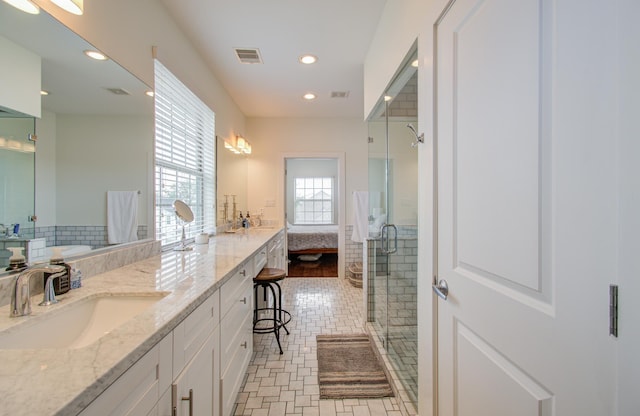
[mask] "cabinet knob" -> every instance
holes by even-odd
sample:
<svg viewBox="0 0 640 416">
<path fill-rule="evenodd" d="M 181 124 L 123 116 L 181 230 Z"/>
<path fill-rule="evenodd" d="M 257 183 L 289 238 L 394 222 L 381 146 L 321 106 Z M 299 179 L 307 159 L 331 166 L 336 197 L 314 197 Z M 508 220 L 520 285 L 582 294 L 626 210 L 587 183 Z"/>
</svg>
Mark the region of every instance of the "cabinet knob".
<svg viewBox="0 0 640 416">
<path fill-rule="evenodd" d="M 241 300 L 240 301 L 240 302 L 246 305 L 247 303 L 247 298 L 245 297 Z"/>
<path fill-rule="evenodd" d="M 241 346 L 242 347 L 246 349 L 247 349 L 247 345 L 248 345 L 246 341 L 242 343 Z"/>
<path fill-rule="evenodd" d="M 246 276 L 246 270 L 244 269 L 239 272 L 242 276 Z"/>
</svg>

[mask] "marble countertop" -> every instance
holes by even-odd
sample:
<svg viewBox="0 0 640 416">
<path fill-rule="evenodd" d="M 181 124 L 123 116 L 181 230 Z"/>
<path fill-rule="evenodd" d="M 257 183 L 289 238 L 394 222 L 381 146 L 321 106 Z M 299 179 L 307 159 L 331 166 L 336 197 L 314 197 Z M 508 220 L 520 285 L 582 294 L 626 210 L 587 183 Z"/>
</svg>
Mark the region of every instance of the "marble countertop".
<svg viewBox="0 0 640 416">
<path fill-rule="evenodd" d="M 82 287 L 57 297 L 61 303 L 48 307 L 39 307 L 42 294 L 32 298 L 32 316 L 9 319 L 9 306 L 0 308 L 0 331 L 41 318 L 42 315 L 67 306 L 77 300 L 98 294 L 141 294 L 164 291 L 167 295 L 148 309 L 88 346 L 77 349 L 0 350 L 0 393 L 2 400 L 0 415 L 30 414 L 35 415 L 75 415 L 90 403 L 133 364 L 176 327 L 182 320 L 221 286 L 246 259 L 254 254 L 281 229 L 254 229 L 233 234 L 220 234 L 210 239 L 209 245 L 197 245 L 193 251 L 171 251 L 83 280 Z"/>
</svg>

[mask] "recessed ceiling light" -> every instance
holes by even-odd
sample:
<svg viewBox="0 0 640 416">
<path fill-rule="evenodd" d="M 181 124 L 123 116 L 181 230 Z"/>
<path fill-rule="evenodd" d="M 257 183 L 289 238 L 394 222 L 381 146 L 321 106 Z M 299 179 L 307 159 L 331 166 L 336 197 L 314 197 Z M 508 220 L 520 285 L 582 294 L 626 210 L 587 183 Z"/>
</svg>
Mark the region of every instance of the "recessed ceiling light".
<svg viewBox="0 0 640 416">
<path fill-rule="evenodd" d="M 40 92 L 41 96 L 45 96 L 49 95 L 49 92 L 45 90 L 41 90 Z"/>
<path fill-rule="evenodd" d="M 4 0 L 5 2 L 22 11 L 31 14 L 39 14 L 40 10 L 39 7 L 29 0 Z"/>
<path fill-rule="evenodd" d="M 52 0 L 52 2 L 68 12 L 77 15 L 83 15 L 83 0 Z"/>
<path fill-rule="evenodd" d="M 317 96 L 313 93 L 307 93 L 302 97 L 306 100 L 314 100 L 316 97 Z"/>
<path fill-rule="evenodd" d="M 392 96 L 386 95 L 384 97 L 384 101 L 387 102 L 392 100 L 393 98 Z"/>
<path fill-rule="evenodd" d="M 304 64 L 311 64 L 316 63 L 318 59 L 317 57 L 313 55 L 308 54 L 299 57 L 299 62 L 303 63 Z"/>
<path fill-rule="evenodd" d="M 417 68 L 419 64 L 419 63 L 418 59 L 415 59 L 411 64 L 412 67 Z"/>
<path fill-rule="evenodd" d="M 84 53 L 89 57 L 96 60 L 107 60 L 108 58 L 103 54 L 97 51 L 93 50 L 85 50 Z"/>
<path fill-rule="evenodd" d="M 149 90 L 145 92 L 146 95 L 150 97 L 154 97 L 155 94 L 154 91 Z"/>
</svg>

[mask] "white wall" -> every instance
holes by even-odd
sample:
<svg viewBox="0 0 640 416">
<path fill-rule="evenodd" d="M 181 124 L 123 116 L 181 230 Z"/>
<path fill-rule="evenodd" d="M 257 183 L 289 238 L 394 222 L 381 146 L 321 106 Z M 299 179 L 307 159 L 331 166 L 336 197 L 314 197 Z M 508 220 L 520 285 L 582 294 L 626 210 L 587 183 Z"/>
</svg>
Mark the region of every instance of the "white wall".
<svg viewBox="0 0 640 416">
<path fill-rule="evenodd" d="M 35 212 L 38 218 L 37 223 L 37 227 L 52 226 L 56 226 L 56 220 L 57 209 L 56 198 L 56 179 L 57 175 L 56 162 L 56 115 L 49 111 L 43 109 L 41 118 L 36 120 L 36 132 L 38 136 L 38 141 L 36 145 L 35 184 Z"/>
<path fill-rule="evenodd" d="M 3 62 L 11 64 L 0 65 L 0 90 L 2 94 L 0 105 L 9 109 L 36 117 L 40 117 L 41 113 L 41 97 L 40 93 L 41 83 L 41 60 L 39 56 L 29 51 L 1 36 L 0 37 L 0 56 L 2 56 Z"/>
<path fill-rule="evenodd" d="M 389 135 L 389 175 L 390 181 L 389 198 L 392 205 L 388 222 L 398 225 L 417 225 L 418 217 L 418 196 L 416 192 L 418 188 L 418 149 L 410 145 L 416 139 L 412 132 L 406 127 L 407 121 L 390 121 L 388 129 Z M 369 136 L 375 140 L 369 146 L 370 157 L 384 159 L 386 154 L 386 130 L 384 122 L 369 122 Z M 383 206 L 385 198 L 384 188 L 384 172 L 372 172 L 373 163 L 369 166 L 370 176 L 369 190 L 382 192 Z"/>
<path fill-rule="evenodd" d="M 364 117 L 368 116 L 392 79 L 400 64 L 419 35 L 433 29 L 426 24 L 425 17 L 432 14 L 432 10 L 442 10 L 441 1 L 407 0 L 402 1 L 388 1 L 379 22 L 365 59 L 364 68 Z M 434 19 L 429 23 L 433 24 Z"/>
<path fill-rule="evenodd" d="M 147 213 L 145 209 L 148 199 L 152 197 L 152 189 L 148 189 L 148 173 L 153 172 L 152 155 L 152 143 L 153 121 L 145 116 L 107 116 L 57 115 L 56 146 L 56 225 L 106 225 L 106 191 L 111 190 L 121 191 L 134 190 L 141 190 L 137 223 L 141 225 L 147 224 Z"/>
<path fill-rule="evenodd" d="M 344 153 L 346 164 L 344 195 L 350 196 L 353 190 L 367 190 L 367 127 L 364 121 L 357 119 L 280 119 L 252 118 L 247 120 L 247 137 L 252 145 L 252 154 L 249 159 L 249 207 L 252 211 L 264 208 L 266 219 L 278 219 L 281 224 L 284 217 L 284 155 L 313 157 L 329 153 Z M 352 224 L 351 199 L 346 197 L 345 224 Z M 267 207 L 269 201 L 274 201 L 275 206 Z"/>
</svg>

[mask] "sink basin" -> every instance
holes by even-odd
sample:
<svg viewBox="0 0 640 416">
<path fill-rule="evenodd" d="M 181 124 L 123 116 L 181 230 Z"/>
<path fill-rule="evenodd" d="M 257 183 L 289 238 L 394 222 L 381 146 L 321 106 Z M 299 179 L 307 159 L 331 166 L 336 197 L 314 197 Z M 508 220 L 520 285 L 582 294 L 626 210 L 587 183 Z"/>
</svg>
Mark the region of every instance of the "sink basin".
<svg viewBox="0 0 640 416">
<path fill-rule="evenodd" d="M 125 295 L 105 294 L 94 295 L 64 306 L 58 310 L 35 317 L 15 318 L 25 320 L 25 322 L 16 326 L 0 332 L 0 349 L 44 349 L 55 348 L 78 349 L 90 345 L 102 337 L 144 311 L 164 297 L 166 293 L 155 292 L 148 294 Z"/>
</svg>

